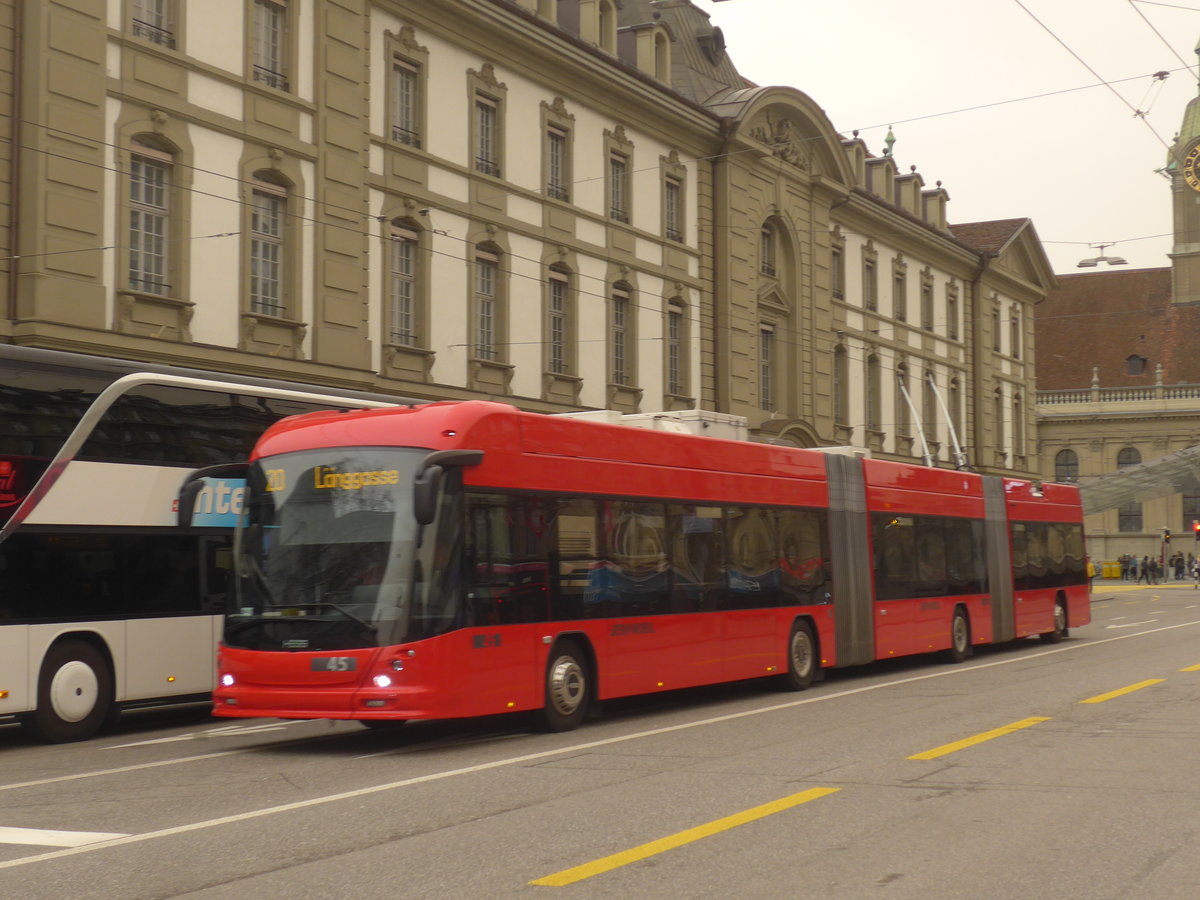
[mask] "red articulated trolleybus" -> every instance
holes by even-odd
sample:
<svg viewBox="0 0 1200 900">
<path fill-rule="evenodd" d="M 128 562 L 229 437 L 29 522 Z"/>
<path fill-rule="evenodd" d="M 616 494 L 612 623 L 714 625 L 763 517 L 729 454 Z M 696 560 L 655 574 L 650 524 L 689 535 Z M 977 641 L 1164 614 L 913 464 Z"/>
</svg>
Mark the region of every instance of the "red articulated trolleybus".
<svg viewBox="0 0 1200 900">
<path fill-rule="evenodd" d="M 938 650 L 960 662 L 973 646 L 1035 635 L 1054 642 L 1090 619 L 1080 502 L 1077 488 L 866 459 L 848 455 L 641 429 L 524 412 L 500 403 L 471 401 L 389 409 L 307 414 L 281 421 L 263 433 L 246 468 L 246 495 L 235 541 L 235 588 L 219 653 L 215 712 L 221 716 L 352 719 L 367 725 L 536 710 L 546 728 L 565 731 L 579 724 L 593 701 L 764 676 L 801 690 L 825 669 Z M 180 522 L 190 521 L 191 496 L 206 470 L 198 470 L 180 492 Z"/>
</svg>

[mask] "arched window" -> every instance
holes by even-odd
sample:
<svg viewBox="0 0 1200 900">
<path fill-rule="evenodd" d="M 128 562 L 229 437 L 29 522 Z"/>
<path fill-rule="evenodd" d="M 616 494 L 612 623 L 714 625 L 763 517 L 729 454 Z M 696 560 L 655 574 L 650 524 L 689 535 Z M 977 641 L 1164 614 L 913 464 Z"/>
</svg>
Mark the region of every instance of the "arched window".
<svg viewBox="0 0 1200 900">
<path fill-rule="evenodd" d="M 682 299 L 673 297 L 667 304 L 666 339 L 666 393 L 680 398 L 688 394 L 688 336 L 687 309 Z"/>
<path fill-rule="evenodd" d="M 848 369 L 848 355 L 845 347 L 840 345 L 834 349 L 834 382 L 833 386 L 834 402 L 834 419 L 836 424 L 845 425 L 849 424 Z"/>
<path fill-rule="evenodd" d="M 173 163 L 173 155 L 151 137 L 138 135 L 132 142 L 129 178 L 129 224 L 128 285 L 131 290 L 160 295 L 171 294 L 171 236 Z"/>
<path fill-rule="evenodd" d="M 1006 456 L 1008 449 L 1006 439 L 1004 419 L 1005 408 L 1001 388 L 996 388 L 993 397 L 993 415 L 996 453 L 1002 457 Z"/>
<path fill-rule="evenodd" d="M 933 372 L 926 370 L 922 383 L 923 392 L 922 409 L 923 422 L 926 440 L 931 443 L 935 442 L 938 438 L 938 410 Z"/>
<path fill-rule="evenodd" d="M 1118 531 L 1123 533 L 1143 531 L 1143 511 L 1141 502 L 1134 501 L 1123 505 L 1118 508 Z M 1118 470 L 1141 464 L 1141 453 L 1134 447 L 1125 447 L 1117 453 L 1117 466 Z"/>
<path fill-rule="evenodd" d="M 665 84 L 670 82 L 670 51 L 668 37 L 660 30 L 654 36 L 654 77 Z"/>
<path fill-rule="evenodd" d="M 254 174 L 251 202 L 251 220 L 249 250 L 249 263 L 250 279 L 249 290 L 251 311 L 260 315 L 285 317 L 287 292 L 286 275 L 289 266 L 287 241 L 288 187 L 274 172 L 261 171 Z"/>
<path fill-rule="evenodd" d="M 598 14 L 599 18 L 598 27 L 600 48 L 615 55 L 617 48 L 617 16 L 611 0 L 600 0 Z"/>
<path fill-rule="evenodd" d="M 1012 411 L 1013 423 L 1012 427 L 1013 439 L 1013 451 L 1015 455 L 1023 456 L 1025 452 L 1025 425 L 1023 404 L 1021 395 L 1017 392 L 1012 399 Z"/>
<path fill-rule="evenodd" d="M 965 436 L 963 432 L 962 417 L 961 386 L 959 380 L 956 378 L 951 380 L 949 389 L 948 402 L 950 419 L 953 425 L 956 437 L 961 447 L 964 442 Z"/>
<path fill-rule="evenodd" d="M 564 266 L 555 263 L 549 267 L 546 318 L 547 366 L 550 373 L 561 375 L 570 374 L 573 369 L 573 332 L 572 272 Z"/>
<path fill-rule="evenodd" d="M 633 299 L 633 291 L 630 285 L 624 282 L 617 282 L 612 287 L 610 299 L 610 384 L 630 386 L 635 385 L 636 359 L 636 311 Z"/>
<path fill-rule="evenodd" d="M 900 363 L 896 370 L 896 381 L 895 414 L 897 435 L 904 437 L 911 437 L 910 405 L 905 393 L 909 390 L 908 375 L 908 366 L 904 363 Z"/>
<path fill-rule="evenodd" d="M 1055 457 L 1055 481 L 1062 483 L 1072 483 L 1077 481 L 1079 476 L 1079 464 L 1078 457 L 1075 451 L 1069 449 L 1065 449 L 1058 452 Z"/>
<path fill-rule="evenodd" d="M 881 379 L 879 358 L 876 354 L 872 354 L 867 358 L 866 369 L 865 399 L 867 426 L 869 430 L 876 431 L 882 430 L 882 424 L 880 386 Z"/>
<path fill-rule="evenodd" d="M 388 255 L 388 335 L 390 344 L 404 346 L 418 346 L 421 342 L 417 296 L 419 232 L 411 222 L 395 220 L 390 224 Z"/>
<path fill-rule="evenodd" d="M 774 227 L 769 223 L 764 223 L 760 232 L 760 249 L 759 270 L 761 274 L 772 277 L 776 276 L 777 241 Z"/>
<path fill-rule="evenodd" d="M 501 281 L 501 254 L 499 248 L 489 244 L 477 245 L 475 254 L 474 305 L 473 314 L 475 359 L 494 361 L 501 359 L 501 332 L 503 327 Z"/>
</svg>

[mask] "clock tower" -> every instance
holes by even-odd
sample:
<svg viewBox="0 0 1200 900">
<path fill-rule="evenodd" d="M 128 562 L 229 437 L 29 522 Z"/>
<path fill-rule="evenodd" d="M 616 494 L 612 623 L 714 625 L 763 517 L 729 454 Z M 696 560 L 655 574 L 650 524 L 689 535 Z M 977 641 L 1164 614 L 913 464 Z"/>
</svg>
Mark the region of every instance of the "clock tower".
<svg viewBox="0 0 1200 900">
<path fill-rule="evenodd" d="M 1174 243 L 1170 257 L 1172 261 L 1172 296 L 1174 304 L 1200 303 L 1200 93 L 1187 104 L 1180 130 L 1170 151 L 1165 172 L 1170 176 L 1173 201 Z"/>
</svg>

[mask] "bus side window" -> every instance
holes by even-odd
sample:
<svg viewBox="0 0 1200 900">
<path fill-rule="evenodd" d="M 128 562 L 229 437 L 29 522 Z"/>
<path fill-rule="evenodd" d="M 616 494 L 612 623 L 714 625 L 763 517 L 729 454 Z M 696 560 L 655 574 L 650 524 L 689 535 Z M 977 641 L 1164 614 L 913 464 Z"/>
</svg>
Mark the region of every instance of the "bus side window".
<svg viewBox="0 0 1200 900">
<path fill-rule="evenodd" d="M 476 493 L 469 497 L 467 565 L 470 581 L 466 624 L 478 626 L 543 621 L 548 618 L 549 606 L 548 540 L 553 528 L 552 506 L 542 498 Z"/>
<path fill-rule="evenodd" d="M 725 589 L 724 528 L 723 510 L 719 507 L 671 505 L 668 509 L 670 532 L 673 536 L 671 557 L 672 569 L 672 587 L 671 612 L 714 611 L 722 606 Z"/>
<path fill-rule="evenodd" d="M 667 544 L 664 510 L 662 504 L 624 501 L 602 501 L 605 544 L 604 567 L 608 573 L 601 602 L 602 616 L 632 616 L 653 615 L 666 612 L 669 575 L 666 552 Z"/>
<path fill-rule="evenodd" d="M 772 511 L 758 508 L 726 508 L 727 559 L 727 586 L 724 609 L 744 609 L 779 606 L 779 562 L 778 535 Z"/>
<path fill-rule="evenodd" d="M 555 620 L 567 620 L 600 617 L 605 583 L 608 574 L 599 554 L 597 510 L 595 501 L 581 498 L 558 499 L 557 522 L 557 571 L 550 572 L 556 583 L 552 598 L 552 615 Z"/>
</svg>

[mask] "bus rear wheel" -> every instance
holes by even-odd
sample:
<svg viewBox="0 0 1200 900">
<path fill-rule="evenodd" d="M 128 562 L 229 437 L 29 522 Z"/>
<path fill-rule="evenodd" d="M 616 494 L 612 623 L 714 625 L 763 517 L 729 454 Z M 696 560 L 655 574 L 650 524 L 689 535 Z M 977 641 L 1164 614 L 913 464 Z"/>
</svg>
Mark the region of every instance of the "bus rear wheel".
<svg viewBox="0 0 1200 900">
<path fill-rule="evenodd" d="M 562 732 L 576 729 L 586 716 L 590 695 L 590 687 L 586 657 L 578 644 L 570 640 L 557 643 L 551 653 L 547 665 L 545 684 L 545 703 L 541 715 L 541 724 L 547 731 Z"/>
<path fill-rule="evenodd" d="M 971 655 L 970 626 L 966 615 L 962 608 L 958 608 L 953 615 L 951 627 L 951 646 L 946 652 L 946 659 L 953 663 L 960 663 L 964 661 Z"/>
<path fill-rule="evenodd" d="M 1055 603 L 1053 619 L 1053 630 L 1038 635 L 1043 643 L 1059 643 L 1068 635 L 1066 606 L 1060 597 Z"/>
<path fill-rule="evenodd" d="M 811 628 L 806 621 L 800 620 L 793 624 L 788 643 L 787 652 L 788 671 L 782 677 L 782 682 L 786 689 L 796 691 L 803 690 L 810 686 L 814 678 L 817 666 L 817 647 Z"/>
<path fill-rule="evenodd" d="M 39 676 L 36 709 L 21 721 L 41 739 L 52 742 L 69 742 L 83 740 L 95 734 L 107 720 L 113 707 L 113 682 L 110 670 L 101 653 L 92 645 L 83 641 L 69 640 L 53 646 L 44 659 Z"/>
</svg>

